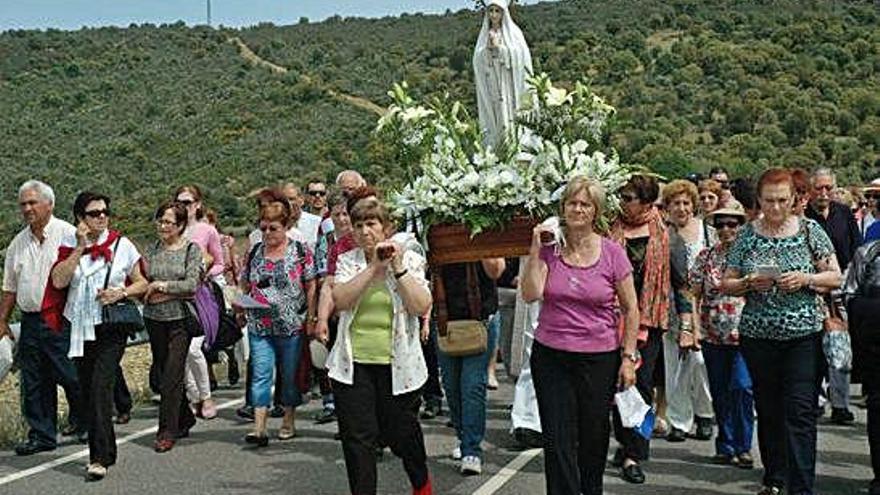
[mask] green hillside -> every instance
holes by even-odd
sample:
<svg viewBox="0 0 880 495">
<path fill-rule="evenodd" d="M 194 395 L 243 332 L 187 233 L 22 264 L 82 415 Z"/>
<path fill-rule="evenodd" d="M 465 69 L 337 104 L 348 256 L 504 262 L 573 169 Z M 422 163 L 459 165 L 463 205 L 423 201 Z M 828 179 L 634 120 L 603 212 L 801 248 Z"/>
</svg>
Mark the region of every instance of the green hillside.
<svg viewBox="0 0 880 495">
<path fill-rule="evenodd" d="M 0 34 L 0 110 L 0 245 L 20 226 L 15 207 L 15 189 L 25 179 L 38 176 L 55 186 L 64 217 L 75 192 L 86 188 L 110 192 L 125 231 L 144 236 L 151 230 L 146 221 L 153 207 L 179 183 L 196 182 L 206 187 L 209 203 L 220 211 L 227 225 L 247 225 L 253 212 L 246 195 L 255 188 L 282 179 L 299 181 L 312 172 L 329 178 L 344 167 L 360 168 L 373 180 L 390 186 L 397 176 L 382 147 L 370 139 L 377 115 L 327 94 L 326 89 L 388 105 L 386 92 L 394 81 L 407 80 L 418 96 L 449 93 L 473 106 L 471 54 L 481 18 L 477 12 L 465 10 L 440 16 L 415 15 L 371 20 L 342 18 L 283 27 L 263 25 L 243 30 L 188 28 L 181 24 L 58 31 L 11 31 Z M 516 8 L 515 14 L 532 48 L 536 70 L 549 72 L 561 83 L 589 76 L 595 89 L 620 110 L 609 139 L 626 161 L 645 164 L 670 176 L 719 164 L 750 174 L 769 165 L 832 166 L 842 170 L 842 182 L 857 182 L 880 173 L 880 12 L 871 2 L 679 1 L 565 1 Z M 243 60 L 231 37 L 238 37 L 260 57 L 291 70 L 283 75 Z"/>
</svg>

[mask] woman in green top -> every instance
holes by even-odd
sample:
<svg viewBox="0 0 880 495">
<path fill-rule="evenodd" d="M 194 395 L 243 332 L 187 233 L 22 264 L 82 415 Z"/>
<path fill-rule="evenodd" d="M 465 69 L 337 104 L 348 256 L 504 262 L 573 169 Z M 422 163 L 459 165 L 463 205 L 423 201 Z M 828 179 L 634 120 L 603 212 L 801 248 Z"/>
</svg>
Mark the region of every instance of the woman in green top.
<svg viewBox="0 0 880 495">
<path fill-rule="evenodd" d="M 421 387 L 427 379 L 427 370 L 421 348 L 418 316 L 426 313 L 432 301 L 425 277 L 425 259 L 418 250 L 408 249 L 389 239 L 393 229 L 387 208 L 374 197 L 349 200 L 349 211 L 358 247 L 339 256 L 334 286 L 332 290 L 334 305 L 340 312 L 337 338 L 327 360 L 329 375 L 332 380 L 341 437 L 351 494 L 365 495 L 376 494 L 376 446 L 380 437 L 402 461 L 415 495 L 431 495 L 431 485 L 427 467 L 423 436 L 418 421 Z"/>
<path fill-rule="evenodd" d="M 729 253 L 721 290 L 730 295 L 745 296 L 746 302 L 740 322 L 741 348 L 752 377 L 757 414 L 759 447 L 765 470 L 761 495 L 775 495 L 783 492 L 809 495 L 814 493 L 817 430 L 815 410 L 818 399 L 818 380 L 824 360 L 821 346 L 822 316 L 817 303 L 817 292 L 828 291 L 841 285 L 841 275 L 830 239 L 816 222 L 792 215 L 795 189 L 791 173 L 785 169 L 770 169 L 761 176 L 757 188 L 762 217 L 744 226 Z"/>
</svg>

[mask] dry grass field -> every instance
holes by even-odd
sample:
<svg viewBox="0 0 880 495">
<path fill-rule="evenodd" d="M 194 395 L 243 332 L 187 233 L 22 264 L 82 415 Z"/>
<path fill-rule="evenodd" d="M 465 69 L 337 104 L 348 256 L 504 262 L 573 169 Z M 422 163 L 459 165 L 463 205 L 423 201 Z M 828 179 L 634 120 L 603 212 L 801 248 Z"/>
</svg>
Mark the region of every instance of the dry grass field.
<svg viewBox="0 0 880 495">
<path fill-rule="evenodd" d="M 26 432 L 26 426 L 21 415 L 20 408 L 19 378 L 18 373 L 12 373 L 0 386 L 0 448 L 8 447 L 24 439 Z M 151 361 L 149 345 L 144 344 L 127 347 L 122 363 L 125 376 L 135 404 L 148 399 L 151 394 L 148 383 L 149 368 Z M 59 425 L 66 425 L 67 406 L 63 391 L 59 387 L 58 391 L 59 401 Z"/>
</svg>

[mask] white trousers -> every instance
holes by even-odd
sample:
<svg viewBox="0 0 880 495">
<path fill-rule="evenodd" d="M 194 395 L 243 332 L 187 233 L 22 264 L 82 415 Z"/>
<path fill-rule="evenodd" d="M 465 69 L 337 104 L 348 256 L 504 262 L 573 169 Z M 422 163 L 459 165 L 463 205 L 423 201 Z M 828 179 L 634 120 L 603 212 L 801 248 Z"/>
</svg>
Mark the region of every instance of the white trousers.
<svg viewBox="0 0 880 495">
<path fill-rule="evenodd" d="M 204 342 L 205 336 L 200 336 L 192 339 L 186 359 L 185 368 L 185 372 L 186 392 L 188 400 L 193 403 L 200 402 L 211 397 L 210 385 L 207 362 L 201 347 Z"/>
<path fill-rule="evenodd" d="M 513 408 L 511 412 L 512 428 L 524 428 L 538 432 L 542 431 L 536 395 L 530 371 L 530 357 L 540 310 L 540 303 L 525 304 L 525 327 L 522 336 L 522 359 L 518 377 L 515 388 Z"/>
<path fill-rule="evenodd" d="M 692 429 L 695 415 L 704 418 L 710 418 L 714 417 L 707 373 L 703 353 L 699 351 L 691 351 L 681 354 L 678 346 L 677 335 L 672 332 L 666 332 L 663 336 L 663 342 L 665 366 L 665 390 L 667 402 L 667 420 L 670 426 L 688 432 Z"/>
</svg>

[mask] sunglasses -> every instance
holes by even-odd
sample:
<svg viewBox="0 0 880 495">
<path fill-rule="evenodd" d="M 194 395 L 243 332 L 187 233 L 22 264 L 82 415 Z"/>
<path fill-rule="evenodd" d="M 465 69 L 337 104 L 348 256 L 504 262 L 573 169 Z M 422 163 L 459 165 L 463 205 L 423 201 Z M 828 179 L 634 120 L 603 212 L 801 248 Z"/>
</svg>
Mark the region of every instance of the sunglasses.
<svg viewBox="0 0 880 495">
<path fill-rule="evenodd" d="M 815 186 L 813 187 L 817 190 L 827 191 L 831 191 L 835 188 L 833 186 L 829 185 L 822 185 L 820 186 Z"/>
<path fill-rule="evenodd" d="M 311 196 L 318 196 L 322 197 L 327 195 L 327 191 L 317 190 L 311 190 L 307 193 Z"/>
<path fill-rule="evenodd" d="M 100 210 L 93 210 L 85 211 L 85 215 L 91 218 L 98 218 L 102 216 L 108 217 L 111 215 L 111 211 L 108 209 L 102 209 Z"/>
<path fill-rule="evenodd" d="M 739 228 L 742 222 L 735 220 L 720 220 L 713 223 L 713 224 L 716 229 L 722 229 L 724 228 L 735 229 Z"/>
</svg>

